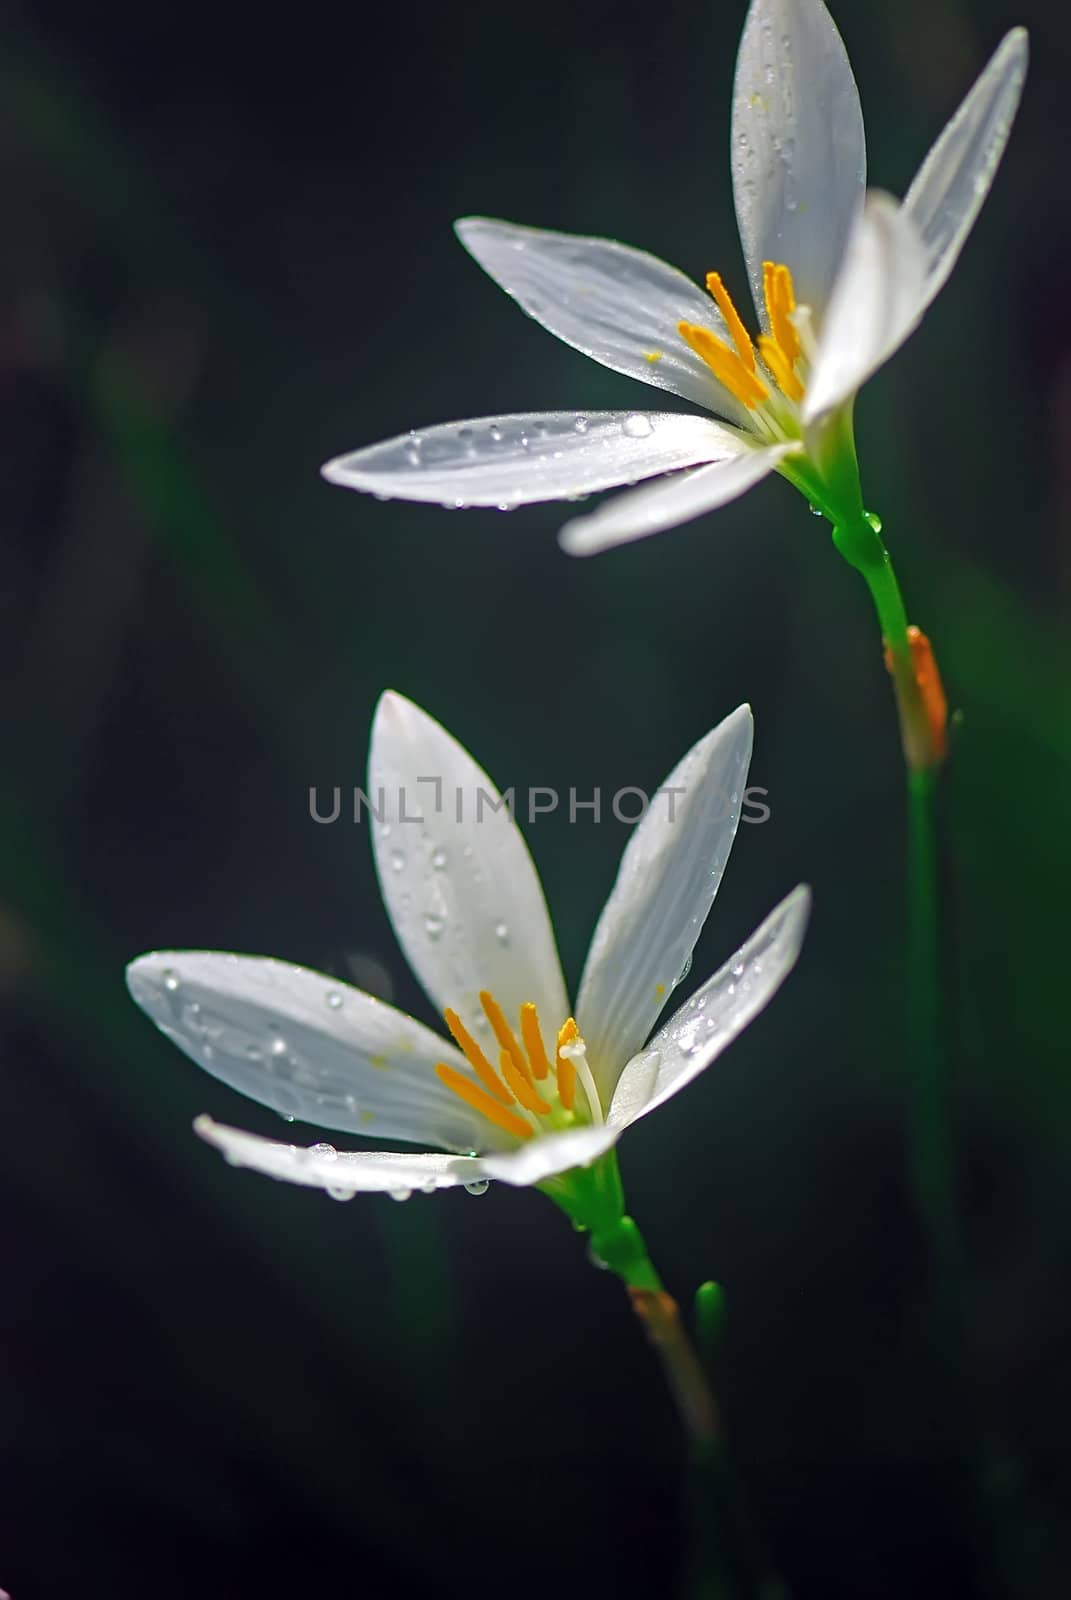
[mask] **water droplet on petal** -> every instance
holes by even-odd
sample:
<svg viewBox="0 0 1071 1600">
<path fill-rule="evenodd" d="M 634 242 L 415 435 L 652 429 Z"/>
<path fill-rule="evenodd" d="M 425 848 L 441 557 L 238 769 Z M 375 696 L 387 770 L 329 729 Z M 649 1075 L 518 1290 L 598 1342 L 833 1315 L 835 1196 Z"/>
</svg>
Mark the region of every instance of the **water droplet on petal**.
<svg viewBox="0 0 1071 1600">
<path fill-rule="evenodd" d="M 277 1113 L 284 1122 L 288 1123 L 292 1123 L 295 1121 L 295 1117 L 294 1113 L 279 1110 Z"/>
<path fill-rule="evenodd" d="M 575 431 L 580 434 L 586 433 L 589 425 L 587 418 L 581 415 L 577 415 L 574 424 Z"/>
<path fill-rule="evenodd" d="M 649 418 L 639 413 L 632 413 L 625 418 L 623 424 L 623 431 L 628 437 L 637 439 L 649 436 L 653 431 L 652 425 Z"/>
<path fill-rule="evenodd" d="M 820 518 L 823 514 L 822 510 L 815 504 L 811 503 L 809 506 L 809 510 L 812 515 Z"/>
<path fill-rule="evenodd" d="M 287 1051 L 287 1045 L 285 1039 L 281 1036 L 277 1035 L 271 1039 L 269 1047 L 271 1055 L 278 1057 L 285 1055 Z"/>
<path fill-rule="evenodd" d="M 424 929 L 430 939 L 437 940 L 441 935 L 445 927 L 445 917 L 433 912 L 425 912 L 423 919 Z"/>
<path fill-rule="evenodd" d="M 356 1190 L 348 1188 L 329 1186 L 324 1190 L 328 1197 L 337 1202 L 344 1202 L 352 1200 L 355 1196 Z"/>
<path fill-rule="evenodd" d="M 411 1196 L 412 1191 L 408 1188 L 399 1188 L 388 1191 L 390 1199 L 397 1202 L 403 1202 L 408 1200 Z"/>
<path fill-rule="evenodd" d="M 448 864 L 448 856 L 446 851 L 442 848 L 438 848 L 433 851 L 431 858 L 431 864 L 434 869 L 438 871 L 444 870 Z"/>
<path fill-rule="evenodd" d="M 503 437 L 502 429 L 498 425 L 494 424 L 489 427 L 489 435 L 493 442 L 497 443 L 502 441 Z"/>
<path fill-rule="evenodd" d="M 390 857 L 390 863 L 393 871 L 397 872 L 401 872 L 404 868 L 406 864 L 406 857 L 405 852 L 399 849 L 391 850 Z"/>
<path fill-rule="evenodd" d="M 686 979 L 691 969 L 692 965 L 693 956 L 690 951 L 687 956 L 680 972 L 675 982 L 675 986 L 678 985 Z"/>
<path fill-rule="evenodd" d="M 333 990 L 328 990 L 325 995 L 325 1002 L 329 1009 L 336 1010 L 340 1009 L 343 1003 L 341 994 L 337 991 Z"/>
<path fill-rule="evenodd" d="M 337 1159 L 338 1153 L 335 1147 L 329 1143 L 321 1141 L 310 1146 L 308 1153 L 312 1155 L 321 1157 L 332 1162 Z"/>
<path fill-rule="evenodd" d="M 609 1263 L 604 1260 L 596 1251 L 592 1243 L 588 1249 L 588 1259 L 591 1265 L 599 1270 L 609 1270 Z"/>
<path fill-rule="evenodd" d="M 178 990 L 180 983 L 178 976 L 174 970 L 170 968 L 165 968 L 161 975 L 165 989 L 172 993 Z"/>
<path fill-rule="evenodd" d="M 486 1193 L 489 1188 L 489 1180 L 485 1179 L 479 1179 L 464 1184 L 464 1188 L 467 1193 L 474 1195 L 481 1195 Z"/>
<path fill-rule="evenodd" d="M 883 523 L 881 517 L 877 514 L 869 511 L 864 513 L 865 518 L 876 534 L 882 533 Z"/>
<path fill-rule="evenodd" d="M 501 945 L 506 946 L 509 944 L 509 930 L 508 926 L 505 922 L 501 921 L 495 924 L 494 931 L 497 940 Z"/>
</svg>

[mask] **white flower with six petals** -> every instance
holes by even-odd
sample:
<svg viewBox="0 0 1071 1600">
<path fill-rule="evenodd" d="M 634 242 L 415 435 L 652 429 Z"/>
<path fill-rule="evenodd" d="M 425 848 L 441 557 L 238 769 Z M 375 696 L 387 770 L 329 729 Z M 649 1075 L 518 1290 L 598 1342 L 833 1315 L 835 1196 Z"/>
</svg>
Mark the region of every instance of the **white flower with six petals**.
<svg viewBox="0 0 1071 1600">
<path fill-rule="evenodd" d="M 564 526 L 560 543 L 572 554 L 590 554 L 679 525 L 733 499 L 776 470 L 833 517 L 861 512 L 850 410 L 858 389 L 906 340 L 949 275 L 991 185 L 1018 104 L 1028 60 L 1025 29 L 1009 32 L 924 161 L 902 205 L 883 193 L 866 194 L 864 130 L 856 85 L 841 38 L 821 0 L 751 0 L 733 83 L 731 162 L 736 212 L 760 333 L 753 341 L 717 273 L 708 274 L 706 294 L 675 268 L 624 244 L 471 217 L 455 224 L 462 243 L 496 282 L 550 332 L 607 367 L 680 396 L 725 419 L 663 412 L 521 414 L 428 427 L 339 457 L 322 468 L 329 481 L 389 498 L 505 509 L 541 501 L 573 499 L 671 472 L 670 479 L 630 491 Z"/>
<path fill-rule="evenodd" d="M 371 738 L 367 797 L 375 813 L 373 843 L 384 900 L 411 968 L 446 1021 L 451 1041 L 376 998 L 327 976 L 271 959 L 198 951 L 145 954 L 127 967 L 130 994 L 164 1033 L 212 1075 L 279 1113 L 343 1132 L 435 1147 L 410 1154 L 390 1151 L 340 1152 L 323 1143 L 305 1149 L 198 1118 L 197 1130 L 233 1163 L 346 1199 L 360 1191 L 410 1192 L 489 1182 L 542 1186 L 577 1220 L 595 1229 L 620 1217 L 622 1202 L 612 1150 L 622 1132 L 703 1071 L 770 1000 L 796 960 L 806 924 L 810 893 L 801 886 L 785 899 L 721 969 L 649 1038 L 692 952 L 718 888 L 738 825 L 752 742 L 752 714 L 743 706 L 703 738 L 678 764 L 634 831 L 596 929 L 572 1014 L 538 875 L 510 810 L 473 758 L 431 717 L 398 694 L 381 698 Z"/>
</svg>

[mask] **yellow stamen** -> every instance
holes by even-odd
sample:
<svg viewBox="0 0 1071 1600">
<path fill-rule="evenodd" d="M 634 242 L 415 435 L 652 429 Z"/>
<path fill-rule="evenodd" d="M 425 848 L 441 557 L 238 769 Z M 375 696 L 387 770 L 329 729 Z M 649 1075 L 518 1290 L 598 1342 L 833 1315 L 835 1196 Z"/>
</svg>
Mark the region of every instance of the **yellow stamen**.
<svg viewBox="0 0 1071 1600">
<path fill-rule="evenodd" d="M 566 1110 L 573 1110 L 575 1102 L 575 1087 L 576 1075 L 574 1065 L 568 1057 L 562 1055 L 562 1047 L 575 1042 L 579 1035 L 577 1025 L 574 1019 L 570 1016 L 558 1032 L 556 1060 L 555 1064 L 558 1086 L 559 1101 Z"/>
<path fill-rule="evenodd" d="M 478 1044 L 465 1027 L 457 1013 L 447 1007 L 444 1013 L 445 1022 L 456 1043 L 488 1091 L 505 1106 L 513 1105 L 513 1097 L 500 1080 L 493 1066 Z"/>
<path fill-rule="evenodd" d="M 800 354 L 799 337 L 789 317 L 797 310 L 790 270 L 786 265 L 763 262 L 763 282 L 767 313 L 771 333 L 791 367 Z"/>
<path fill-rule="evenodd" d="M 524 1109 L 539 1115 L 549 1112 L 551 1108 L 540 1096 L 530 1082 L 528 1078 L 518 1071 L 509 1052 L 503 1049 L 500 1056 L 500 1069 L 503 1077 Z"/>
<path fill-rule="evenodd" d="M 444 1063 L 437 1063 L 435 1069 L 442 1082 L 464 1101 L 502 1129 L 520 1139 L 529 1139 L 535 1130 L 515 1112 L 506 1109 L 481 1088 L 456 1069 Z"/>
<path fill-rule="evenodd" d="M 793 368 L 780 345 L 772 336 L 760 335 L 758 339 L 759 350 L 764 362 L 774 377 L 779 387 L 788 398 L 798 402 L 804 395 L 804 387 L 794 372 Z"/>
<path fill-rule="evenodd" d="M 480 991 L 478 997 L 502 1051 L 508 1053 L 515 1067 L 521 1076 L 530 1082 L 531 1074 L 527 1060 L 497 1001 L 489 991 Z"/>
<path fill-rule="evenodd" d="M 706 283 L 708 291 L 717 304 L 724 317 L 740 359 L 751 373 L 756 371 L 755 355 L 751 339 L 719 274 L 712 271 L 707 274 Z"/>
<path fill-rule="evenodd" d="M 737 354 L 707 329 L 683 322 L 678 325 L 678 331 L 693 350 L 711 369 L 715 376 L 731 394 L 750 410 L 768 398 L 769 392 L 759 379 L 747 369 Z"/>
<path fill-rule="evenodd" d="M 536 1006 L 530 1001 L 521 1006 L 520 1019 L 521 1035 L 527 1054 L 532 1074 L 537 1081 L 547 1078 L 550 1068 L 541 1033 Z"/>
</svg>

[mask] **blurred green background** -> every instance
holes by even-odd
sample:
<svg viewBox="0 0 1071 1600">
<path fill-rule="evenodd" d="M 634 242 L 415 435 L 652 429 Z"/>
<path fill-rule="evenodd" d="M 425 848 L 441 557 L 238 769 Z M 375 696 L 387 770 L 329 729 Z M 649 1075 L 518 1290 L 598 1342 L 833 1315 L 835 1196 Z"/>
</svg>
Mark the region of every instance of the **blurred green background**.
<svg viewBox="0 0 1071 1600">
<path fill-rule="evenodd" d="M 745 698 L 757 714 L 752 782 L 769 789 L 770 822 L 743 828 L 689 981 L 702 979 L 799 879 L 815 886 L 815 918 L 799 969 L 776 1002 L 703 1080 L 627 1137 L 620 1154 L 630 1204 L 674 1293 L 718 1277 L 732 1307 L 719 1382 L 739 1465 L 768 1549 L 797 1597 L 1001 1594 L 926 1339 L 926 1257 L 904 1180 L 903 808 L 894 712 L 865 591 L 787 485 L 772 482 L 709 520 L 585 563 L 558 552 L 554 506 L 503 515 L 377 503 L 320 482 L 322 459 L 415 425 L 501 411 L 646 404 L 642 391 L 551 340 L 488 281 L 452 238 L 451 219 L 469 212 L 626 239 L 745 294 L 725 154 L 742 0 L 355 9 L 314 3 L 278 16 L 235 5 L 10 4 L 0 30 L 6 523 L 0 627 L 5 693 L 0 969 L 3 1025 L 0 1198 L 7 1242 L 0 1312 L 0 1587 L 34 1596 L 558 1592 L 683 1589 L 688 1532 L 677 1421 L 620 1289 L 539 1194 L 502 1190 L 347 1205 L 228 1169 L 189 1132 L 198 1111 L 276 1135 L 278 1120 L 196 1071 L 127 1000 L 123 964 L 146 948 L 195 946 L 273 954 L 369 983 L 431 1022 L 379 902 L 365 829 L 310 821 L 308 788 L 362 783 L 370 714 L 383 687 L 398 687 L 446 723 L 504 786 L 654 787 L 693 740 Z M 858 436 L 868 502 L 882 514 L 913 619 L 932 635 L 960 721 L 946 790 L 947 1016 L 970 1277 L 968 1366 L 979 1385 L 978 1427 L 1009 1490 L 1008 1562 L 1022 1593 L 1067 1593 L 1071 1297 L 1067 1003 L 1071 357 L 1067 8 L 1033 0 L 844 0 L 835 9 L 863 94 L 872 182 L 898 193 L 1007 26 L 1030 25 L 1034 57 L 1024 107 L 978 230 L 924 328 L 861 398 Z M 629 830 L 557 814 L 528 828 L 573 984 Z"/>
</svg>

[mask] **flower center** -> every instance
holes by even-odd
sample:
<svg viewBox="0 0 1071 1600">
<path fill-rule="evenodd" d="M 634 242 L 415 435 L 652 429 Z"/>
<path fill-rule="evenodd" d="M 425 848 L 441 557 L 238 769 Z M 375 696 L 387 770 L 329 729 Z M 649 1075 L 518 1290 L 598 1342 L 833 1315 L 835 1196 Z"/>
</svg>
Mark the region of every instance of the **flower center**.
<svg viewBox="0 0 1071 1600">
<path fill-rule="evenodd" d="M 602 1111 L 575 1020 L 570 1016 L 558 1031 L 553 1065 L 548 1058 L 535 1005 L 528 1001 L 519 1008 L 519 1039 L 490 990 L 479 992 L 480 1003 L 498 1045 L 499 1060 L 497 1069 L 453 1009 L 443 1012 L 447 1028 L 475 1074 L 475 1079 L 447 1063 L 436 1063 L 435 1072 L 447 1087 L 498 1127 L 522 1140 L 541 1132 L 569 1127 L 579 1120 L 602 1122 Z M 575 1107 L 578 1078 L 589 1106 L 587 1118 Z"/>
<path fill-rule="evenodd" d="M 758 353 L 718 272 L 707 273 L 706 286 L 726 321 L 735 349 L 706 328 L 685 322 L 678 323 L 678 332 L 691 349 L 705 361 L 721 384 L 743 405 L 752 411 L 770 399 L 773 385 L 791 402 L 800 402 L 805 388 L 795 368 L 803 353 L 797 321 L 798 315 L 791 272 L 787 265 L 763 262 L 763 281 L 769 333 L 757 336 Z"/>
</svg>

